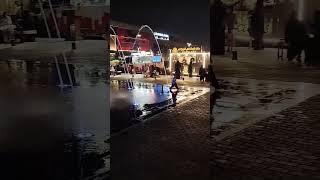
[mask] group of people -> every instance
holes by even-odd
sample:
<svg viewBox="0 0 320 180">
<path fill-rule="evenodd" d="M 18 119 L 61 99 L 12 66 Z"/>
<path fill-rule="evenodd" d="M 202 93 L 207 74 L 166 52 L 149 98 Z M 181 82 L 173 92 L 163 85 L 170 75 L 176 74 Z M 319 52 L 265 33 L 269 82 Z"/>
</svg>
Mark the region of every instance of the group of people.
<svg viewBox="0 0 320 180">
<path fill-rule="evenodd" d="M 23 31 L 30 30 L 35 30 L 36 28 L 36 22 L 33 13 L 29 11 L 24 11 L 24 13 L 20 15 L 10 15 L 9 16 L 7 12 L 3 12 L 1 16 L 0 17 L 0 30 L 1 42 L 5 43 L 9 43 L 11 41 L 15 40 L 16 38 L 19 39 L 23 40 L 22 33 Z"/>
<path fill-rule="evenodd" d="M 316 60 L 319 58 L 319 53 L 317 48 L 316 48 L 320 41 L 320 11 L 319 11 L 315 13 L 314 18 L 314 24 L 307 26 L 303 22 L 298 20 L 297 18 L 297 14 L 294 12 L 292 12 L 285 29 L 285 42 L 287 43 L 288 47 L 287 55 L 288 61 L 291 61 L 295 59 L 299 62 L 301 62 L 301 57 L 303 50 L 305 53 L 305 61 L 307 64 L 311 61 Z"/>
<path fill-rule="evenodd" d="M 181 72 L 183 72 L 183 65 L 178 59 L 177 62 L 175 64 L 175 77 L 178 79 L 182 78 L 181 77 Z M 200 78 L 200 81 L 204 82 L 205 80 L 205 78 L 208 74 L 206 70 L 203 66 L 202 64 L 199 69 L 199 73 L 198 74 Z M 189 63 L 188 66 L 188 73 L 189 77 L 192 77 L 193 75 L 193 66 L 194 58 L 191 58 Z"/>
<path fill-rule="evenodd" d="M 200 69 L 199 70 L 200 81 L 203 82 L 207 80 L 208 81 L 209 81 L 212 87 L 219 88 L 219 84 L 216 78 L 215 74 L 213 70 L 212 60 L 210 60 L 210 63 L 207 70 L 201 65 Z M 173 76 L 171 85 L 170 90 L 173 88 L 179 89 L 178 85 L 177 84 L 177 79 L 180 79 L 181 75 L 181 64 L 178 60 L 175 65 L 175 73 Z M 189 65 L 188 68 L 189 77 L 192 77 L 192 60 L 191 60 Z"/>
<path fill-rule="evenodd" d="M 285 41 L 288 45 L 288 50 L 287 55 L 288 61 L 292 61 L 295 57 L 297 57 L 297 61 L 301 62 L 301 54 L 304 49 L 305 49 L 305 45 L 307 38 L 307 33 L 303 23 L 298 20 L 295 12 L 292 12 L 292 13 L 289 20 L 288 21 L 285 30 Z"/>
<path fill-rule="evenodd" d="M 307 25 L 303 22 L 298 20 L 295 12 L 292 12 L 285 29 L 285 41 L 288 45 L 288 50 L 287 55 L 288 61 L 291 61 L 295 59 L 299 62 L 301 62 L 301 55 L 304 50 L 305 54 L 305 61 L 307 64 L 319 58 L 319 53 L 317 47 L 320 41 L 320 20 L 319 16 L 320 12 L 318 11 L 317 11 L 314 16 L 314 23 L 309 26 L 305 26 Z"/>
<path fill-rule="evenodd" d="M 22 16 L 22 10 L 23 12 L 22 4 L 18 1 L 14 1 L 13 4 L 12 8 L 12 12 L 2 12 L 0 19 L 0 42 L 4 43 L 8 43 L 14 39 L 14 35 L 16 26 L 14 22 L 17 19 Z"/>
<path fill-rule="evenodd" d="M 142 67 L 142 71 L 145 73 L 145 77 L 147 77 L 156 78 L 160 72 L 158 71 L 160 71 L 158 67 L 156 67 L 153 65 L 146 65 Z"/>
<path fill-rule="evenodd" d="M 110 65 L 110 70 L 111 74 L 115 75 L 119 72 L 121 72 L 125 73 L 126 71 L 134 76 L 134 74 L 138 73 L 136 70 L 137 67 L 135 67 L 132 65 L 128 65 L 121 63 L 118 64 L 114 66 L 112 65 Z M 149 77 L 154 78 L 156 78 L 160 72 L 160 68 L 153 65 L 143 65 L 140 69 L 140 71 L 139 72 L 143 73 L 145 78 Z"/>
</svg>

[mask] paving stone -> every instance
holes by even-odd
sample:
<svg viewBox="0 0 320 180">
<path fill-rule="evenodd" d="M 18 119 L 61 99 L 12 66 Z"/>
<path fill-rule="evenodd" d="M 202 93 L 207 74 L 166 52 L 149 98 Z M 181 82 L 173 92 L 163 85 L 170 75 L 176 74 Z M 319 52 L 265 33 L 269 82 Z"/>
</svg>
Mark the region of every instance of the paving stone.
<svg viewBox="0 0 320 180">
<path fill-rule="evenodd" d="M 320 94 L 305 101 L 294 107 L 287 109 L 279 114 L 283 118 L 275 120 L 276 116 L 270 117 L 257 123 L 257 126 L 251 126 L 239 132 L 228 138 L 228 141 L 223 140 L 212 143 L 216 150 L 226 152 L 226 148 L 229 155 L 232 153 L 240 157 L 240 162 L 236 162 L 226 167 L 222 165 L 221 167 L 224 168 L 224 174 L 220 174 L 217 170 L 217 180 L 227 179 L 230 177 L 228 173 L 237 169 L 250 169 L 250 171 L 242 171 L 236 176 L 244 178 L 254 177 L 253 172 L 257 172 L 261 175 L 257 177 L 267 178 L 272 173 L 271 179 L 317 179 L 320 175 L 320 163 L 318 162 L 320 157 L 320 128 L 313 128 L 320 124 L 320 108 L 319 104 L 320 100 Z M 259 137 L 254 133 L 260 126 L 264 126 Z M 308 120 L 302 119 L 297 115 L 303 112 L 309 112 L 304 114 Z M 217 158 L 229 161 L 226 156 L 222 155 Z M 240 153 L 234 149 L 241 149 Z M 216 167 L 210 167 L 214 170 Z M 300 112 L 296 112 L 298 108 Z M 240 142 L 247 142 L 245 143 L 238 143 Z"/>
<path fill-rule="evenodd" d="M 222 163 L 226 167 L 230 166 L 231 159 L 217 158 L 214 157 L 221 157 L 226 152 L 218 149 L 215 153 L 208 148 L 213 147 L 210 143 L 209 132 L 209 94 L 200 97 L 196 100 L 192 100 L 181 105 L 177 106 L 177 110 L 170 112 L 165 111 L 149 119 L 148 123 L 139 125 L 128 130 L 128 136 L 116 136 L 111 138 L 111 155 L 112 159 L 111 164 L 112 168 L 111 173 L 111 179 L 120 180 L 162 180 L 164 179 L 169 180 L 182 179 L 186 180 L 201 179 L 205 180 L 210 178 L 210 164 L 219 169 Z M 190 109 L 193 110 L 191 114 Z M 194 111 L 199 113 L 192 113 Z M 224 145 L 221 147 L 223 150 Z"/>
</svg>

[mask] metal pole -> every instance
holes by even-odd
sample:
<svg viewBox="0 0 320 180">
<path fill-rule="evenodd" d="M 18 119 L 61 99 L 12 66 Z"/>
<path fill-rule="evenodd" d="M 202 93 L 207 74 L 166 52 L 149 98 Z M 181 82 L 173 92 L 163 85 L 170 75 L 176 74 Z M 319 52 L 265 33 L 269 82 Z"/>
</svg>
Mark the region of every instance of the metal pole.
<svg viewBox="0 0 320 180">
<path fill-rule="evenodd" d="M 44 12 L 43 6 L 41 0 L 38 0 L 41 12 L 41 13 L 43 17 L 46 28 L 47 30 L 48 36 L 51 40 L 51 32 L 47 21 L 46 16 Z"/>
<path fill-rule="evenodd" d="M 61 36 L 59 28 L 57 24 L 56 17 L 53 9 L 52 6 L 51 0 L 48 0 L 50 8 L 54 23 L 55 23 L 55 27 L 57 32 L 58 38 L 61 38 Z M 63 57 L 67 72 L 71 87 L 73 87 L 73 84 L 71 76 L 70 70 L 68 65 L 66 56 L 64 52 L 62 52 Z"/>
<path fill-rule="evenodd" d="M 51 40 L 51 34 L 50 29 L 48 25 L 46 17 L 44 13 L 43 6 L 41 0 L 38 0 L 41 11 L 41 12 L 43 16 L 47 31 L 48 35 L 48 36 Z M 55 58 L 55 62 L 58 73 L 60 84 L 60 85 L 62 88 L 64 84 L 63 81 L 61 74 L 60 68 L 58 64 L 58 60 L 56 55 Z"/>
<path fill-rule="evenodd" d="M 48 0 L 49 5 L 53 18 L 53 19 L 57 33 L 58 38 L 61 38 L 60 30 L 59 30 L 56 18 L 52 5 L 51 0 Z"/>
<path fill-rule="evenodd" d="M 60 82 L 60 86 L 63 87 L 64 83 L 63 85 L 63 80 L 61 74 L 60 68 L 58 62 L 57 56 L 55 56 L 55 62 L 58 73 L 59 78 Z"/>
</svg>

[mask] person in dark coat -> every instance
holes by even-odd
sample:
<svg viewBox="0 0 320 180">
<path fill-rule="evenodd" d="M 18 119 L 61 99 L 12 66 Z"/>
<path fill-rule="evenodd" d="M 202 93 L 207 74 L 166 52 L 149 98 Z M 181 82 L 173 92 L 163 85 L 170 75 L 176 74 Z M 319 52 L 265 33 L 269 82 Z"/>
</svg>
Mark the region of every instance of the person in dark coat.
<svg viewBox="0 0 320 180">
<path fill-rule="evenodd" d="M 255 50 L 259 50 L 263 49 L 263 44 L 264 26 L 264 9 L 263 0 L 257 0 L 255 8 L 252 13 L 253 13 L 251 17 L 251 25 L 252 34 L 254 41 L 254 48 Z"/>
<path fill-rule="evenodd" d="M 193 65 L 193 57 L 190 61 L 189 65 L 188 66 L 188 71 L 189 77 L 192 77 L 192 72 L 193 68 L 192 63 Z"/>
<path fill-rule="evenodd" d="M 211 86 L 215 87 L 217 89 L 221 88 L 220 87 L 220 86 L 216 77 L 213 69 L 212 60 L 210 60 L 210 63 L 208 67 L 208 73 L 209 79 Z"/>
<path fill-rule="evenodd" d="M 311 26 L 310 35 L 308 39 L 307 40 L 305 48 L 305 63 L 308 65 L 314 65 L 319 63 L 320 57 L 320 50 L 319 46 L 320 42 L 320 12 L 319 10 L 314 13 L 314 21 L 312 25 Z"/>
<path fill-rule="evenodd" d="M 286 27 L 285 32 L 285 40 L 288 45 L 288 51 L 287 55 L 288 57 L 288 61 L 292 61 L 295 57 L 297 57 L 297 61 L 301 61 L 301 54 L 305 47 L 306 36 L 307 36 L 305 28 L 303 23 L 302 23 L 297 19 L 296 14 L 294 11 L 291 15 Z"/>
<path fill-rule="evenodd" d="M 175 65 L 175 73 L 176 79 L 180 79 L 181 75 L 181 63 L 178 61 L 180 60 L 178 60 Z"/>
<path fill-rule="evenodd" d="M 203 82 L 205 81 L 206 72 L 202 65 L 201 66 L 199 71 L 200 81 Z"/>
</svg>

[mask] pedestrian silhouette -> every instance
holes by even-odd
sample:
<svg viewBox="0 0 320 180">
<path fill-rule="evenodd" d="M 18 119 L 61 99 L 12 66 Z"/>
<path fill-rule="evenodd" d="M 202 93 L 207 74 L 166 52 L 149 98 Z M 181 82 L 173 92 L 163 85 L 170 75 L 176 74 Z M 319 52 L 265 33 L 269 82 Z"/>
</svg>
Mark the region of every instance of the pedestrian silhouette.
<svg viewBox="0 0 320 180">
<path fill-rule="evenodd" d="M 294 11 L 291 15 L 286 27 L 285 32 L 285 40 L 288 45 L 288 51 L 287 55 L 288 61 L 292 61 L 293 59 L 297 57 L 297 61 L 301 62 L 301 54 L 304 49 L 305 49 L 306 35 L 306 30 L 303 23 L 298 20 Z"/>
<path fill-rule="evenodd" d="M 176 76 L 173 76 L 170 89 L 171 92 L 172 88 L 174 88 L 175 87 L 178 91 L 179 88 L 176 81 Z"/>
<path fill-rule="evenodd" d="M 177 98 L 178 93 L 179 91 L 178 90 L 176 91 L 175 92 L 170 89 L 171 95 L 172 93 L 172 98 L 173 106 L 176 106 Z"/>
</svg>

